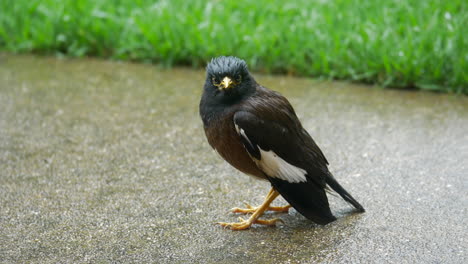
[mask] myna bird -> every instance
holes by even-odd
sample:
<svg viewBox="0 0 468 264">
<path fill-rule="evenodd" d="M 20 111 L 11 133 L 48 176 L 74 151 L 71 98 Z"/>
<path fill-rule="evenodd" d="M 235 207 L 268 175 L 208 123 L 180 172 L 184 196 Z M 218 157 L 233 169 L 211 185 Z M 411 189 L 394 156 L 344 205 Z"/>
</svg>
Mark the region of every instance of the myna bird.
<svg viewBox="0 0 468 264">
<path fill-rule="evenodd" d="M 257 219 L 267 210 L 286 211 L 291 206 L 307 218 L 318 224 L 325 225 L 337 219 L 331 212 L 326 193 L 330 187 L 360 212 L 364 212 L 364 208 L 338 183 L 328 169 L 328 162 L 324 155 L 312 138 L 302 126 L 293 108 L 286 98 L 279 93 L 268 89 L 258 84 L 248 70 L 245 61 L 235 57 L 227 57 L 221 56 L 211 60 L 207 67 L 207 72 L 204 89 L 199 108 L 206 136 L 210 145 L 231 165 L 242 172 L 259 179 L 267 180 L 271 183 L 272 187 L 263 204 L 255 208 L 248 205 L 247 209 L 235 208 L 233 212 L 252 213 L 251 217 L 246 220 L 240 218 L 240 222 L 234 223 L 218 223 L 234 230 L 248 229 L 252 224 L 274 225 L 280 219 L 264 220 Z M 270 207 L 271 203 L 279 194 L 291 205 L 283 207 Z"/>
</svg>

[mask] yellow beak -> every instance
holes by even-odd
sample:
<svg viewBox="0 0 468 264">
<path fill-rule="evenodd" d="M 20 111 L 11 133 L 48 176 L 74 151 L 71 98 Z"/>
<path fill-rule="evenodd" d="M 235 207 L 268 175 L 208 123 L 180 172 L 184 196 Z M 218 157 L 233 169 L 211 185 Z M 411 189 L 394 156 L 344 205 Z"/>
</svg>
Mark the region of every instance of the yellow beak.
<svg viewBox="0 0 468 264">
<path fill-rule="evenodd" d="M 220 85 L 220 88 L 223 89 L 228 89 L 231 84 L 233 83 L 231 79 L 228 77 L 224 77 Z"/>
</svg>

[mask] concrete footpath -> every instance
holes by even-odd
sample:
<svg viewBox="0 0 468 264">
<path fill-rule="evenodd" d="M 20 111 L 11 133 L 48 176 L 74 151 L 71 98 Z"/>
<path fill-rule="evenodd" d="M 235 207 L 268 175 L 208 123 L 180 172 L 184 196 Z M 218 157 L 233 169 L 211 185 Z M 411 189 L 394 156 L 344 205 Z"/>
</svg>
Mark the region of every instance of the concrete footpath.
<svg viewBox="0 0 468 264">
<path fill-rule="evenodd" d="M 37 56 L 0 54 L 0 263 L 468 263 L 468 96 L 381 89 L 338 82 L 320 82 L 302 78 L 256 75 L 257 80 L 266 86 L 279 91 L 289 98 L 305 127 L 314 138 L 330 162 L 330 169 L 342 184 L 368 211 L 362 215 L 349 215 L 351 207 L 337 197 L 330 196 L 332 210 L 339 220 L 326 226 L 317 226 L 291 209 L 288 214 L 268 214 L 265 218 L 280 217 L 285 223 L 276 227 L 255 226 L 249 230 L 234 232 L 215 225 L 218 221 L 237 221 L 238 216 L 228 211 L 247 202 L 255 205 L 261 202 L 269 189 L 269 183 L 254 180 L 236 171 L 219 158 L 206 142 L 198 112 L 198 103 L 205 76 L 203 71 L 184 68 L 163 69 L 156 66 L 89 59 L 61 59 Z M 285 205 L 284 200 L 280 199 L 274 204 Z"/>
</svg>

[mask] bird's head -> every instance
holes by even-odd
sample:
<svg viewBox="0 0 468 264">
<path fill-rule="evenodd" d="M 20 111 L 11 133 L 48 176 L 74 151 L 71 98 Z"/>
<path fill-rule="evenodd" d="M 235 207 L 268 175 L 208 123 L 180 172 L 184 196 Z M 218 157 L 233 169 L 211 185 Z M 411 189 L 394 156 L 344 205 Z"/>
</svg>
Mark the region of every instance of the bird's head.
<svg viewBox="0 0 468 264">
<path fill-rule="evenodd" d="M 255 82 L 252 76 L 248 73 L 247 65 L 245 61 L 236 57 L 228 56 L 229 57 L 222 56 L 213 58 L 206 68 L 207 74 L 205 85 L 205 92 L 210 94 L 224 101 L 227 100 L 234 100 L 246 95 L 255 90 Z"/>
</svg>

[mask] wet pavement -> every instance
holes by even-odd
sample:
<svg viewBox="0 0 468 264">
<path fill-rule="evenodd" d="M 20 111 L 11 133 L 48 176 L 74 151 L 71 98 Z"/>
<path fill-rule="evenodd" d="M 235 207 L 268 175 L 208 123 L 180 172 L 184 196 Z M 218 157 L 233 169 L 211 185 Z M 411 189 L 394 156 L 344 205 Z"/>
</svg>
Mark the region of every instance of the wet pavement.
<svg viewBox="0 0 468 264">
<path fill-rule="evenodd" d="M 362 215 L 349 215 L 350 206 L 337 197 L 330 197 L 333 212 L 340 219 L 326 226 L 315 225 L 294 211 L 280 215 L 270 214 L 266 217 L 280 217 L 285 223 L 276 227 L 255 226 L 247 231 L 230 231 L 213 224 L 218 221 L 236 221 L 238 216 L 227 211 L 246 202 L 258 205 L 269 190 L 269 183 L 254 180 L 232 169 L 218 157 L 205 140 L 197 109 L 204 77 L 204 71 L 182 68 L 170 70 L 150 65 L 83 59 L 68 59 L 0 54 L 0 263 L 274 263 L 468 263 L 468 223 L 468 97 L 420 92 L 388 90 L 339 82 L 320 82 L 302 78 L 256 75 L 259 82 L 282 93 L 290 99 L 303 123 L 325 153 L 336 177 L 368 211 Z M 281 199 L 276 204 L 285 205 Z"/>
</svg>

